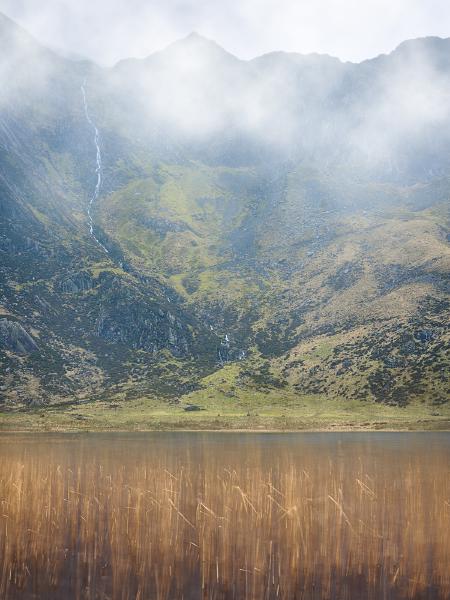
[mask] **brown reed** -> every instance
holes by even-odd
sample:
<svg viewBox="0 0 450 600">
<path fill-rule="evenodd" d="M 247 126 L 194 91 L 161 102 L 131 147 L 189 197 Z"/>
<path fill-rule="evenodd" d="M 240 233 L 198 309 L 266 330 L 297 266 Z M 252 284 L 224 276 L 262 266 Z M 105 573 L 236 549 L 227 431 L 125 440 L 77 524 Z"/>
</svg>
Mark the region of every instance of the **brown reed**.
<svg viewBox="0 0 450 600">
<path fill-rule="evenodd" d="M 213 445 L 206 436 L 185 438 L 173 448 L 167 438 L 148 444 L 143 436 L 138 444 L 113 437 L 97 442 L 95 436 L 68 439 L 47 437 L 44 442 L 0 443 L 0 599 L 32 599 L 194 600 L 199 599 L 273 600 L 450 599 L 450 499 L 448 454 L 440 448 L 398 450 L 364 446 L 346 448 L 292 441 L 264 446 L 257 437 L 239 450 L 232 439 Z"/>
</svg>

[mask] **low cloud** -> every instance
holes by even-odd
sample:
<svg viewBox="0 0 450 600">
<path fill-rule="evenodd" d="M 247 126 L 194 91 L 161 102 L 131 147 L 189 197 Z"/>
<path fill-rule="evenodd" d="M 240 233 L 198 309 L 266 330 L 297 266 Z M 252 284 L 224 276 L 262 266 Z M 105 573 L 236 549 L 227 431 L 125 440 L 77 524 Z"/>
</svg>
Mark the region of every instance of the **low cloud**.
<svg viewBox="0 0 450 600">
<path fill-rule="evenodd" d="M 322 166 L 338 162 L 363 162 L 371 168 L 388 165 L 391 170 L 402 169 L 401 161 L 410 160 L 417 149 L 424 153 L 423 168 L 431 173 L 439 173 L 440 165 L 432 163 L 441 145 L 449 143 L 450 99 L 450 76 L 449 41 L 436 38 L 405 43 L 389 56 L 357 64 L 345 63 L 330 57 L 316 55 L 305 57 L 276 52 L 250 61 L 238 59 L 213 42 L 195 34 L 142 61 L 128 60 L 103 71 L 109 90 L 91 78 L 89 85 L 97 98 L 103 94 L 102 102 L 115 104 L 107 117 L 115 120 L 117 128 L 126 120 L 132 123 L 136 136 L 159 129 L 171 139 L 207 143 L 209 138 L 220 137 L 264 146 L 275 153 L 319 161 Z M 29 93 L 47 95 L 49 104 L 53 97 L 51 86 L 66 76 L 64 62 L 48 53 L 20 29 L 11 28 L 10 38 L 2 37 L 3 50 L 0 65 L 0 101 L 29 100 Z M 47 111 L 47 103 L 40 102 Z"/>
<path fill-rule="evenodd" d="M 216 41 L 241 58 L 250 58 L 274 50 L 294 51 L 303 53 L 318 52 L 331 54 L 345 60 L 359 61 L 391 50 L 405 39 L 431 35 L 450 36 L 450 4 L 445 0 L 350 0 L 234 0 L 227 2 L 220 0 L 98 0 L 94 2 L 87 0 L 0 0 L 0 10 L 17 20 L 45 44 L 63 49 L 70 54 L 85 55 L 102 64 L 111 64 L 129 56 L 145 56 L 194 30 Z"/>
</svg>

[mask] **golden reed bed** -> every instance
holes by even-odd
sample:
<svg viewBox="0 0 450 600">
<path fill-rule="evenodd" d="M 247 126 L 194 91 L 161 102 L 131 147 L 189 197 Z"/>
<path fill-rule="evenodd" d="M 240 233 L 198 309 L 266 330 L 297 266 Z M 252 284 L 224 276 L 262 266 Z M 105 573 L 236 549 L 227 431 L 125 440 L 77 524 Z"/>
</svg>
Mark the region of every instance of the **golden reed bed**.
<svg viewBox="0 0 450 600">
<path fill-rule="evenodd" d="M 449 599 L 450 595 L 450 503 L 448 445 L 361 443 L 301 441 L 246 436 L 242 445 L 236 436 L 166 436 L 121 436 L 43 437 L 1 438 L 0 489 L 0 599 L 144 599 L 154 600 L 234 599 L 243 600 L 296 599 L 313 600 Z"/>
</svg>

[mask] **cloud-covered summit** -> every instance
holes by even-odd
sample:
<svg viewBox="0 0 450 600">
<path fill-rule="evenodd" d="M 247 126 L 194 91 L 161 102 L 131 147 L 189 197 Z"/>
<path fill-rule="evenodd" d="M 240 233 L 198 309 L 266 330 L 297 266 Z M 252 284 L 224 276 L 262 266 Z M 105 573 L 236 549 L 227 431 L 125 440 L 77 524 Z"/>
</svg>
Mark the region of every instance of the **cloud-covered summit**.
<svg viewBox="0 0 450 600">
<path fill-rule="evenodd" d="M 251 163 L 266 158 L 272 160 L 300 160 L 331 169 L 346 167 L 379 172 L 384 177 L 407 177 L 411 170 L 425 178 L 444 172 L 447 147 L 450 142 L 450 40 L 433 37 L 405 41 L 389 54 L 359 63 L 345 63 L 328 55 L 273 52 L 251 60 L 241 60 L 212 40 L 195 32 L 142 59 L 124 59 L 112 68 L 102 68 L 86 61 L 69 61 L 39 44 L 20 27 L 4 16 L 1 21 L 3 50 L 0 71 L 3 105 L 25 102 L 48 112 L 57 100 L 52 90 L 67 87 L 66 93 L 77 97 L 80 82 L 86 78 L 93 111 L 97 112 L 100 126 L 113 127 L 131 141 L 140 139 L 151 148 L 163 146 L 168 149 L 187 144 L 205 160 L 212 160 L 211 148 L 216 157 L 234 156 L 237 151 Z"/>
<path fill-rule="evenodd" d="M 41 0 L 0 0 L 0 10 L 14 18 L 48 47 L 63 48 L 65 55 L 84 55 L 99 63 L 111 65 L 127 56 L 143 57 L 194 31 L 202 32 L 207 38 L 214 40 L 240 58 L 249 59 L 281 48 L 290 52 L 310 53 L 315 52 L 338 56 L 341 60 L 357 62 L 388 52 L 403 40 L 432 35 L 447 37 L 450 33 L 450 5 L 444 0 L 367 0 L 363 2 L 352 0 L 317 0 L 313 2 L 285 0 L 232 0 L 228 1 L 168 0 L 98 0 L 94 2 L 87 0 Z"/>
</svg>

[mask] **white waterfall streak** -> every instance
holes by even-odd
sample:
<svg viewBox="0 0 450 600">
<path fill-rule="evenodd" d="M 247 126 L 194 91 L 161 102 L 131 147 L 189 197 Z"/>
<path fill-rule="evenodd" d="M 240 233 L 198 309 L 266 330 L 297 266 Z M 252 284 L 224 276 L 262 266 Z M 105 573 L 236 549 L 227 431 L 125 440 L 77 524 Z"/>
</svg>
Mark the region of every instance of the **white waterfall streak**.
<svg viewBox="0 0 450 600">
<path fill-rule="evenodd" d="M 92 214 L 93 205 L 95 204 L 99 196 L 102 184 L 102 159 L 100 145 L 100 138 L 98 129 L 90 116 L 89 111 L 85 87 L 85 83 L 82 84 L 81 89 L 83 98 L 84 108 L 86 119 L 88 123 L 94 131 L 94 141 L 96 148 L 96 171 L 97 179 L 93 195 L 90 197 L 87 208 L 87 212 L 90 234 L 97 244 L 107 253 L 109 253 L 106 247 L 99 241 L 94 232 L 94 224 Z"/>
</svg>

